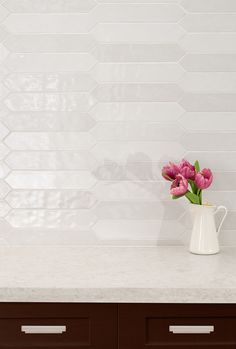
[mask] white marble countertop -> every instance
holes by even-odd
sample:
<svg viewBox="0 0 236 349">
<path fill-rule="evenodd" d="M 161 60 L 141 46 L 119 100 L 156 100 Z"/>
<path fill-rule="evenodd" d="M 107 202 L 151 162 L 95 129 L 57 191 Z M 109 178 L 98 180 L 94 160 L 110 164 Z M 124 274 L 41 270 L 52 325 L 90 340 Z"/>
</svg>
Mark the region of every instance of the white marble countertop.
<svg viewBox="0 0 236 349">
<path fill-rule="evenodd" d="M 11 246 L 0 246 L 0 302 L 10 301 L 47 302 L 114 302 L 183 303 L 236 303 L 236 248 L 223 248 L 220 254 L 211 256 L 199 256 L 188 253 L 184 247 L 115 247 L 59 246 Z"/>
</svg>

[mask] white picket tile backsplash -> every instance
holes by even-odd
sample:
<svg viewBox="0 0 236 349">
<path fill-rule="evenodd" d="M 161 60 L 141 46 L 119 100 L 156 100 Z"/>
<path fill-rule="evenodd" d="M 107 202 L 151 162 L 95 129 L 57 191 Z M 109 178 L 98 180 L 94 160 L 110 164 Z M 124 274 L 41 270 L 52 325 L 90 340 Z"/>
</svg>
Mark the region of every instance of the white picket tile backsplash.
<svg viewBox="0 0 236 349">
<path fill-rule="evenodd" d="M 171 201 L 167 184 L 159 174 L 163 165 L 168 160 L 178 160 L 185 157 L 191 161 L 197 160 L 213 169 L 215 180 L 212 188 L 205 193 L 205 201 L 226 205 L 230 210 L 228 218 L 224 224 L 221 238 L 223 243 L 236 244 L 236 28 L 236 0 L 1 0 L 0 5 L 0 216 L 0 244 L 130 244 L 134 245 L 183 244 L 188 239 L 191 222 L 185 200 Z"/>
</svg>

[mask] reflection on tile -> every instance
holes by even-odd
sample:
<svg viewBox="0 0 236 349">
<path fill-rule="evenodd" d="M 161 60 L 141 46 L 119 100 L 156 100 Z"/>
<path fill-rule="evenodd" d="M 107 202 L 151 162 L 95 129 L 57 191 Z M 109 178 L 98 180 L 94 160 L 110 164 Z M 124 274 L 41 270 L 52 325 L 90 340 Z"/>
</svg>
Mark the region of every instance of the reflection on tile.
<svg viewBox="0 0 236 349">
<path fill-rule="evenodd" d="M 13 132 L 6 138 L 5 142 L 11 149 L 20 150 L 70 150 L 83 149 L 90 148 L 94 143 L 94 141 L 89 133 L 81 132 L 54 132 L 50 133 L 38 132 Z"/>
<path fill-rule="evenodd" d="M 135 156 L 132 162 L 132 158 L 128 159 L 126 163 L 121 163 L 110 160 L 105 160 L 96 166 L 93 171 L 93 174 L 98 180 L 107 181 L 158 181 L 162 179 L 161 172 L 161 164 L 154 162 L 145 162 L 146 159 L 143 157 L 144 162 L 135 162 L 136 158 Z"/>
<path fill-rule="evenodd" d="M 179 104 L 171 102 L 169 103 L 159 103 L 153 102 L 149 103 L 145 102 L 127 102 L 129 103 L 121 102 L 115 102 L 111 103 L 98 103 L 90 110 L 90 114 L 98 121 L 134 121 L 138 122 L 142 121 L 163 122 L 172 122 L 178 120 L 180 116 L 184 111 L 184 110 Z"/>
<path fill-rule="evenodd" d="M 185 150 L 179 143 L 175 142 L 123 142 L 99 142 L 91 151 L 95 158 L 101 162 L 106 161 L 123 162 L 123 163 L 127 161 L 131 163 L 136 162 L 151 162 L 166 161 L 166 158 L 172 157 L 175 157 L 176 159 L 180 158 L 185 154 Z"/>
<path fill-rule="evenodd" d="M 181 47 L 175 44 L 142 44 L 138 43 L 136 44 L 106 43 L 108 44 L 101 43 L 93 50 L 93 54 L 99 62 L 135 62 L 144 63 L 150 62 L 154 63 L 159 62 L 174 62 L 179 60 L 185 54 Z"/>
<path fill-rule="evenodd" d="M 94 177 L 90 173 L 86 171 L 12 171 L 5 180 L 12 188 L 21 189 L 81 189 L 85 189 L 89 188 L 94 185 L 96 181 Z"/>
<path fill-rule="evenodd" d="M 50 12 L 56 13 L 59 12 L 89 12 L 92 8 L 96 6 L 95 0 L 66 0 L 20 0 L 22 1 L 14 0 L 4 0 L 4 7 L 8 9 L 9 11 L 18 13 L 25 12 L 31 13 L 40 12 L 38 13 L 45 12 L 45 13 Z"/>
<path fill-rule="evenodd" d="M 108 84 L 102 84 L 95 88 L 92 94 L 99 102 L 106 102 L 117 101 L 121 102 L 126 101 L 133 102 L 137 101 L 156 102 L 177 102 L 181 96 L 182 91 L 178 85 L 174 84 L 153 84 L 149 83 L 141 84 Z"/>
<path fill-rule="evenodd" d="M 13 190 L 7 195 L 6 200 L 12 208 L 29 209 L 89 209 L 97 202 L 94 196 L 90 191 L 68 190 Z"/>
<path fill-rule="evenodd" d="M 81 170 L 88 169 L 92 170 L 96 165 L 96 160 L 86 151 L 21 151 L 17 150 L 10 153 L 4 161 L 9 165 L 11 169 L 30 170 L 28 169 L 37 170 Z"/>
<path fill-rule="evenodd" d="M 6 219 L 9 224 L 16 228 L 37 228 L 60 229 L 89 229 L 93 225 L 96 220 L 94 216 L 87 210 L 30 210 L 20 210 L 14 209 L 7 215 Z"/>
<path fill-rule="evenodd" d="M 87 131 L 93 127 L 96 123 L 94 119 L 87 113 L 74 112 L 36 112 L 15 112 L 7 114 L 2 116 L 2 119 L 9 130 L 14 131 Z"/>
<path fill-rule="evenodd" d="M 85 93 L 69 94 L 38 93 L 12 93 L 7 96 L 5 100 L 5 104 L 9 110 L 14 111 L 75 111 L 84 112 L 88 111 L 90 107 L 95 103 L 94 98 L 89 95 Z"/>
<path fill-rule="evenodd" d="M 67 73 L 44 73 L 46 74 L 38 73 L 14 73 L 7 75 L 4 81 L 5 86 L 7 87 L 9 91 L 42 92 L 79 92 L 88 91 L 92 89 L 96 84 L 96 83 L 90 75 L 86 73 L 69 72 Z"/>
<path fill-rule="evenodd" d="M 157 182 L 153 181 L 154 182 L 130 181 L 99 181 L 96 186 L 92 190 L 95 195 L 99 201 L 150 201 L 167 200 L 169 197 L 169 193 L 168 186 L 165 182 L 161 181 Z"/>
</svg>

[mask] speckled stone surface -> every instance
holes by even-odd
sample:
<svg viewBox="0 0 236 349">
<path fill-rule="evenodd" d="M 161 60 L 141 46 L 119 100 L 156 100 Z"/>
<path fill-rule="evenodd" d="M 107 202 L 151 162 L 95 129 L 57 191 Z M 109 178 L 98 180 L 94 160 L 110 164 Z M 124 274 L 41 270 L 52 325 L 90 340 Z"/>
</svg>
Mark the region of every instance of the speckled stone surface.
<svg viewBox="0 0 236 349">
<path fill-rule="evenodd" d="M 20 247 L 14 246 L 0 246 L 0 301 L 39 302 L 141 302 L 153 303 L 236 303 L 236 247 L 222 248 L 221 254 L 209 256 L 199 256 L 188 253 L 185 247 L 122 247 L 44 246 Z"/>
</svg>

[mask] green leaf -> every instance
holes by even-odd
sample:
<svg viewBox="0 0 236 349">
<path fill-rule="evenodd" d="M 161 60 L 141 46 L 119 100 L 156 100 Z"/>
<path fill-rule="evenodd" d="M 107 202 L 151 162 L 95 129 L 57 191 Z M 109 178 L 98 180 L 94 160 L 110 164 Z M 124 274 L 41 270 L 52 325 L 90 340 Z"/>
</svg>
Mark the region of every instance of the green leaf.
<svg viewBox="0 0 236 349">
<path fill-rule="evenodd" d="M 172 199 L 174 200 L 178 199 L 182 196 L 174 196 L 173 194 Z"/>
<path fill-rule="evenodd" d="M 193 193 L 196 194 L 197 194 L 198 189 L 196 185 L 193 180 L 189 180 L 189 183 L 191 187 Z"/>
<path fill-rule="evenodd" d="M 185 195 L 191 202 L 191 203 L 196 204 L 200 204 L 200 200 L 199 196 L 195 194 L 188 191 Z"/>
<path fill-rule="evenodd" d="M 200 172 L 200 165 L 198 160 L 196 160 L 194 164 L 195 168 L 197 173 Z"/>
</svg>

